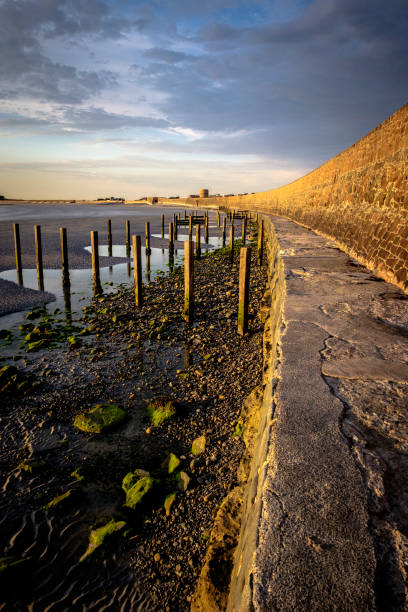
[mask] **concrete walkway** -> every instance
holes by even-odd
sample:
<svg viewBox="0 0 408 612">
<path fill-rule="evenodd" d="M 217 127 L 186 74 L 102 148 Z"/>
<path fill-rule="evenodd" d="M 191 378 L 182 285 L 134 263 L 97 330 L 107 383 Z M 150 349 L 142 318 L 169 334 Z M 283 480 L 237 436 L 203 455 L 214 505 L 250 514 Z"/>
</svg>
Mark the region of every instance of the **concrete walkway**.
<svg viewBox="0 0 408 612">
<path fill-rule="evenodd" d="M 408 551 L 408 393 L 408 297 L 394 287 L 380 280 L 341 251 L 330 241 L 285 219 L 273 217 L 284 260 L 287 289 L 281 350 L 280 382 L 277 388 L 266 467 L 259 492 L 262 502 L 257 548 L 251 578 L 250 601 L 242 601 L 241 609 L 265 611 L 314 610 L 406 610 Z"/>
</svg>

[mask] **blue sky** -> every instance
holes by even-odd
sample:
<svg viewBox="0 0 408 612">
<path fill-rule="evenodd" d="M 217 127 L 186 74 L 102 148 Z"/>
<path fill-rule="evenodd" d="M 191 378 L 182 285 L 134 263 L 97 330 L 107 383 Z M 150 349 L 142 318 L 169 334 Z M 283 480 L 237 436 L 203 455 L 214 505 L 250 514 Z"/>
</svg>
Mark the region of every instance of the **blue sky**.
<svg viewBox="0 0 408 612">
<path fill-rule="evenodd" d="M 185 0 L 158 0 L 154 2 L 89 0 L 0 0 L 0 59 L 0 192 L 12 197 L 35 198 L 91 198 L 113 194 L 133 198 L 145 195 L 186 195 L 206 186 L 214 193 L 259 191 L 285 184 L 316 167 L 357 140 L 408 101 L 408 5 L 406 0 L 269 0 L 209 0 L 198 3 Z"/>
</svg>

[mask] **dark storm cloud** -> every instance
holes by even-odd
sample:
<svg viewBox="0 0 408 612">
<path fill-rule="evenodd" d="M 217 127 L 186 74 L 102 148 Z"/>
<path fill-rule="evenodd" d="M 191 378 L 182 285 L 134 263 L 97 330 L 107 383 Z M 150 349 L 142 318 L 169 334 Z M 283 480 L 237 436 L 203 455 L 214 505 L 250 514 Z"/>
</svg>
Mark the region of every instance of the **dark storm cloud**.
<svg viewBox="0 0 408 612">
<path fill-rule="evenodd" d="M 169 96 L 160 108 L 175 124 L 197 130 L 237 130 L 243 127 L 260 131 L 251 141 L 254 150 L 269 150 L 270 154 L 291 155 L 294 149 L 307 157 L 312 150 L 316 164 L 349 145 L 406 102 L 408 95 L 407 61 L 408 57 L 408 7 L 406 0 L 394 0 L 386 5 L 378 0 L 316 0 L 290 21 L 241 28 L 222 23 L 207 24 L 190 37 L 193 42 L 201 45 L 203 53 L 199 58 L 163 69 L 155 63 L 145 66 L 142 77 Z"/>
</svg>

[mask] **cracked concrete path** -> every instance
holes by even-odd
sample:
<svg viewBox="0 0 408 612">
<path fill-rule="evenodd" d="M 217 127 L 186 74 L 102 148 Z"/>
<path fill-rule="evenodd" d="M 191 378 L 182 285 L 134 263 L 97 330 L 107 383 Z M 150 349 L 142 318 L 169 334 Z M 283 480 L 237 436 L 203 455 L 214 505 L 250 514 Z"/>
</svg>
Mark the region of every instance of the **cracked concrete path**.
<svg viewBox="0 0 408 612">
<path fill-rule="evenodd" d="M 280 381 L 275 398 L 277 405 L 272 424 L 266 471 L 261 490 L 262 508 L 252 582 L 252 600 L 248 608 L 261 611 L 318 610 L 407 610 L 408 526 L 408 388 L 408 297 L 394 287 L 380 280 L 341 251 L 330 241 L 283 218 L 272 217 L 284 259 L 287 294 L 284 310 L 285 329 L 282 337 Z"/>
</svg>

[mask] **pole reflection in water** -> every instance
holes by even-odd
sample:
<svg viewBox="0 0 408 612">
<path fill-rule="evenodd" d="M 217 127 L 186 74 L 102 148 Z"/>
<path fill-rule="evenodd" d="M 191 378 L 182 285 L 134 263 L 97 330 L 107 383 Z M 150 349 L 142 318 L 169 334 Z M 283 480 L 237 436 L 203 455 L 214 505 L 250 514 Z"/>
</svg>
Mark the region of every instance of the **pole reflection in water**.
<svg viewBox="0 0 408 612">
<path fill-rule="evenodd" d="M 146 269 L 145 274 L 147 284 L 148 283 L 150 283 L 150 254 L 146 249 Z"/>
<path fill-rule="evenodd" d="M 130 278 L 131 274 L 131 264 L 129 261 L 127 264 L 127 274 Z"/>
</svg>

